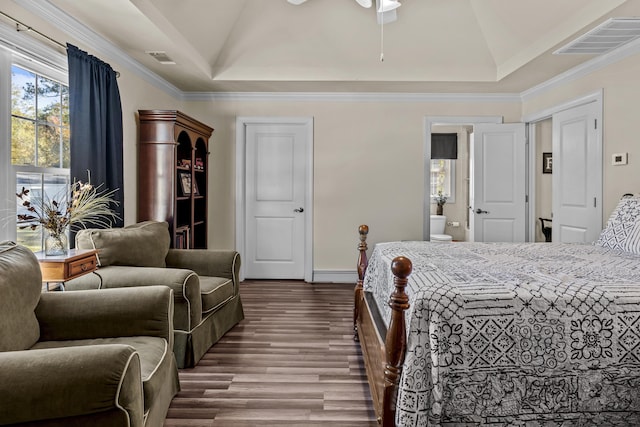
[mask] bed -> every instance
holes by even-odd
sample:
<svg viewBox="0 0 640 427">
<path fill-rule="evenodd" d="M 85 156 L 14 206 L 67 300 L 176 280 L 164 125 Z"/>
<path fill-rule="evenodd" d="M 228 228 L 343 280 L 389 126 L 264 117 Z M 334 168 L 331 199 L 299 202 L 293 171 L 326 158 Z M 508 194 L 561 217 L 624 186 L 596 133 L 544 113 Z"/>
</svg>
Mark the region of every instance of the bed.
<svg viewBox="0 0 640 427">
<path fill-rule="evenodd" d="M 379 422 L 385 426 L 473 426 L 477 425 L 568 426 L 640 425 L 640 198 L 634 196 L 621 199 L 596 244 L 522 243 L 470 243 L 390 242 L 377 244 L 367 259 L 367 226 L 361 226 L 354 314 L 355 338 L 360 341 L 371 392 Z"/>
</svg>

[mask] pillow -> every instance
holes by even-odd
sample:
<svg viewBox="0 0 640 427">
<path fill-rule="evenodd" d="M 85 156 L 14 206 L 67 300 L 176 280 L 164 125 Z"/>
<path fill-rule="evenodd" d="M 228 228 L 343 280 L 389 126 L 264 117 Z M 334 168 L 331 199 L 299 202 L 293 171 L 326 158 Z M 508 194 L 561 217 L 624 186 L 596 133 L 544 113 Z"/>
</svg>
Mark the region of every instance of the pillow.
<svg viewBox="0 0 640 427">
<path fill-rule="evenodd" d="M 40 336 L 39 324 L 35 314 L 35 309 L 39 301 L 42 288 L 42 279 L 39 264 L 34 254 L 24 246 L 20 246 L 12 242 L 0 242 L 0 352 L 26 350 L 32 347 L 38 340 Z"/>
<path fill-rule="evenodd" d="M 640 254 L 640 221 L 636 221 L 636 222 L 633 228 L 628 231 L 627 237 L 623 245 L 623 249 L 627 252 L 636 254 Z"/>
<path fill-rule="evenodd" d="M 103 267 L 110 265 L 120 265 L 142 267 L 166 267 L 166 258 L 170 244 L 170 238 L 167 222 L 147 221 L 122 228 L 102 229 L 87 229 L 79 231 L 76 236 L 76 248 L 81 249 L 98 249 L 98 266 Z"/>
<path fill-rule="evenodd" d="M 634 239 L 638 240 L 639 231 L 634 233 L 634 231 L 640 221 L 640 196 L 636 195 L 625 195 L 619 202 L 617 206 L 612 213 L 605 228 L 600 235 L 599 239 L 595 243 L 595 245 L 607 248 L 628 251 L 628 248 L 634 246 Z M 640 242 L 635 244 L 640 247 Z"/>
</svg>

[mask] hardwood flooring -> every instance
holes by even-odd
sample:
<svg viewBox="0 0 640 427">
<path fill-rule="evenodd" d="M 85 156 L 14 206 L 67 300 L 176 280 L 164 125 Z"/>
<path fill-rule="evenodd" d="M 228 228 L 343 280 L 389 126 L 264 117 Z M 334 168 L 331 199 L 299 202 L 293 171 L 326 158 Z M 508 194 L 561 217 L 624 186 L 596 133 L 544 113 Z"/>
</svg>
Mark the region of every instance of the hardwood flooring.
<svg viewBox="0 0 640 427">
<path fill-rule="evenodd" d="M 187 427 L 304 426 L 377 427 L 359 345 L 353 339 L 353 286 L 346 284 L 311 284 L 295 281 L 245 281 L 239 286 L 246 318 L 215 344 L 194 368 L 180 370 L 181 391 L 172 401 L 164 427 Z"/>
</svg>

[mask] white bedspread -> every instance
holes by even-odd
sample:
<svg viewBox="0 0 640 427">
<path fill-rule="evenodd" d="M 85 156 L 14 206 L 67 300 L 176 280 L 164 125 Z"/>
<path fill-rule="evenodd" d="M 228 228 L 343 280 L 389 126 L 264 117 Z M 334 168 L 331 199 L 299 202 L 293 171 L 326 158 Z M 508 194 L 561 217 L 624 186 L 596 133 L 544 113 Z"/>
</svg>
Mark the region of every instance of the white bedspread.
<svg viewBox="0 0 640 427">
<path fill-rule="evenodd" d="M 397 423 L 401 426 L 427 426 L 445 423 L 470 423 L 464 425 L 576 425 L 640 425 L 640 257 L 591 245 L 475 243 L 392 242 L 376 245 L 369 262 L 363 288 L 375 295 L 379 310 L 387 324 L 391 315 L 387 302 L 393 288 L 393 277 L 390 270 L 391 260 L 400 254 L 412 259 L 413 269 L 407 289 L 411 305 L 407 313 L 408 345 L 398 401 Z"/>
</svg>

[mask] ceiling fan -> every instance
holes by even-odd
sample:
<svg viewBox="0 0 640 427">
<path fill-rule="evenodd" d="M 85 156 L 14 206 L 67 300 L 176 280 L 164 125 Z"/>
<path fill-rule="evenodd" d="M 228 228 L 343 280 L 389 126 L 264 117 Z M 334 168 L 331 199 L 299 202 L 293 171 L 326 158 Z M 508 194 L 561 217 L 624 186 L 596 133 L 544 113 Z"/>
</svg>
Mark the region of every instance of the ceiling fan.
<svg viewBox="0 0 640 427">
<path fill-rule="evenodd" d="M 380 3 L 378 11 L 380 13 L 388 12 L 393 10 L 401 6 L 400 2 L 396 0 L 380 0 Z M 365 8 L 370 8 L 372 5 L 372 0 L 355 0 L 359 5 Z M 291 4 L 296 5 L 300 5 L 308 0 L 286 0 Z"/>
</svg>

